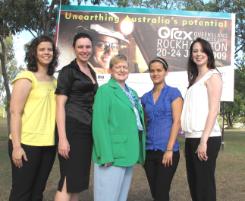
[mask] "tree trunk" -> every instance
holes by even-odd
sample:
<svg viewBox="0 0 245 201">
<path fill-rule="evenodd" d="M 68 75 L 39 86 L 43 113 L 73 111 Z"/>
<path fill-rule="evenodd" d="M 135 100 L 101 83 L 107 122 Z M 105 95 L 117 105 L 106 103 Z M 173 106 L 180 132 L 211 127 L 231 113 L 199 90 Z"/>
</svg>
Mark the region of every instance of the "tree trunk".
<svg viewBox="0 0 245 201">
<path fill-rule="evenodd" d="M 7 99 L 6 108 L 5 107 L 7 114 L 7 121 L 8 135 L 10 131 L 10 109 L 9 107 L 11 95 L 9 85 L 9 80 L 7 75 L 6 62 L 6 49 L 4 41 L 4 39 L 1 35 L 0 37 L 0 42 L 2 49 L 2 53 L 0 53 L 1 66 L 2 74 L 3 77 L 5 90 Z"/>
<path fill-rule="evenodd" d="M 226 119 L 228 128 L 233 128 L 233 120 L 232 115 L 233 114 L 229 113 L 226 115 Z"/>
</svg>

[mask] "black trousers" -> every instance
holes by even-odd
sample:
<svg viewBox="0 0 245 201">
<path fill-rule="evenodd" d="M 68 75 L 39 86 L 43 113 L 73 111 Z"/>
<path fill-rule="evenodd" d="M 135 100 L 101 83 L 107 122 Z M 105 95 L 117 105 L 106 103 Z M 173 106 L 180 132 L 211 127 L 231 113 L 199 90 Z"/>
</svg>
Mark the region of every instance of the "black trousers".
<svg viewBox="0 0 245 201">
<path fill-rule="evenodd" d="M 187 138 L 185 142 L 185 151 L 186 163 L 187 177 L 191 195 L 193 201 L 216 201 L 216 195 L 215 174 L 216 160 L 220 149 L 221 141 L 221 137 L 209 137 L 207 144 L 207 151 L 208 161 L 200 161 L 196 153 L 200 140 L 200 138 Z"/>
<path fill-rule="evenodd" d="M 45 189 L 46 183 L 54 162 L 56 153 L 56 146 L 45 146 L 40 147 L 36 146 L 29 146 L 21 144 L 23 148 L 27 156 L 28 161 L 24 161 L 22 167 L 18 168 L 13 164 L 12 157 L 12 151 L 13 149 L 11 139 L 9 142 L 9 156 L 11 161 L 12 173 L 12 188 L 10 194 L 9 201 L 42 201 L 43 197 L 43 193 Z"/>
<path fill-rule="evenodd" d="M 173 162 L 172 166 L 168 167 L 165 167 L 162 163 L 163 156 L 164 152 L 160 151 L 154 151 L 148 150 L 146 153 L 146 160 L 144 166 L 144 167 L 151 192 L 154 201 L 169 201 L 169 193 L 171 185 L 172 180 L 177 168 L 180 156 L 179 151 L 173 152 Z"/>
</svg>

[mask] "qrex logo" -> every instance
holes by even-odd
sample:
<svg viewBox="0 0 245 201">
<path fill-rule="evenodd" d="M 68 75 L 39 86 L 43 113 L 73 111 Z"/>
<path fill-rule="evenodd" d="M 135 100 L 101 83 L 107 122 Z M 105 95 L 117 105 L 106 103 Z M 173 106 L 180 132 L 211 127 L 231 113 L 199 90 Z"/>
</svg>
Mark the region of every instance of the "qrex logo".
<svg viewBox="0 0 245 201">
<path fill-rule="evenodd" d="M 179 28 L 172 28 L 164 27 L 160 27 L 158 30 L 158 36 L 163 39 L 169 38 L 172 39 L 185 40 L 187 39 L 192 40 L 191 34 L 192 36 L 193 32 L 180 31 Z"/>
</svg>

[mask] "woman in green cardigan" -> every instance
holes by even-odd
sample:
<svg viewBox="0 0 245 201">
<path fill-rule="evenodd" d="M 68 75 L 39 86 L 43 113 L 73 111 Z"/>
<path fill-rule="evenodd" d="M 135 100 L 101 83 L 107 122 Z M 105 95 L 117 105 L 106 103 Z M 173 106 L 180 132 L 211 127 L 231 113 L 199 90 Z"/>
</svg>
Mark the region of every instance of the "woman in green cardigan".
<svg viewBox="0 0 245 201">
<path fill-rule="evenodd" d="M 143 116 L 143 111 L 137 95 L 135 91 L 127 86 L 125 82 L 128 77 L 129 73 L 127 58 L 123 55 L 117 55 L 110 60 L 110 67 L 111 79 L 99 88 L 96 95 L 93 110 L 93 133 L 94 145 L 93 149 L 94 173 L 94 201 L 126 201 L 132 177 L 133 167 L 136 163 L 143 163 L 145 155 L 144 149 L 145 143 L 145 134 Z"/>
</svg>

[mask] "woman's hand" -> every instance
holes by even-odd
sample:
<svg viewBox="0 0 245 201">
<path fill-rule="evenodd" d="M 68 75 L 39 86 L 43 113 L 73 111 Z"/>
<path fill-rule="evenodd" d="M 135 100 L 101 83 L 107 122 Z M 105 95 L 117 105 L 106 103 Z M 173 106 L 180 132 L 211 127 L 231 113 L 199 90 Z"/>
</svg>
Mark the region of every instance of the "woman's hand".
<svg viewBox="0 0 245 201">
<path fill-rule="evenodd" d="M 25 159 L 23 160 L 28 161 L 26 154 L 23 148 L 21 147 L 17 147 L 19 148 L 13 148 L 12 154 L 12 158 L 13 162 L 16 167 L 21 168 L 23 165 L 23 161 L 21 160 Z"/>
<path fill-rule="evenodd" d="M 105 167 L 109 167 L 112 166 L 112 162 L 108 163 L 106 163 L 101 166 Z"/>
<path fill-rule="evenodd" d="M 163 156 L 162 163 L 165 167 L 168 167 L 172 166 L 173 151 L 171 150 L 166 150 Z"/>
<path fill-rule="evenodd" d="M 196 152 L 198 156 L 199 160 L 203 161 L 207 161 L 208 160 L 207 151 L 207 143 L 201 142 L 200 143 L 196 151 Z"/>
<path fill-rule="evenodd" d="M 61 139 L 59 140 L 58 149 L 58 153 L 63 157 L 66 159 L 70 158 L 69 157 L 70 147 L 70 145 L 67 139 Z"/>
</svg>

